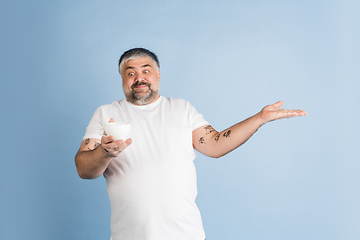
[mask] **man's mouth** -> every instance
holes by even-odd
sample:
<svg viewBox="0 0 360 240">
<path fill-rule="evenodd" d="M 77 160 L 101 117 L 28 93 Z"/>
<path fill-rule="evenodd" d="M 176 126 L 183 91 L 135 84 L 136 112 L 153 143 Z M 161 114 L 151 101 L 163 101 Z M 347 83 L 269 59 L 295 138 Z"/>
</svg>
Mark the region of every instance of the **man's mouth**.
<svg viewBox="0 0 360 240">
<path fill-rule="evenodd" d="M 134 83 L 131 87 L 132 90 L 137 89 L 145 88 L 146 87 L 150 88 L 150 84 L 145 82 L 138 82 Z"/>
</svg>

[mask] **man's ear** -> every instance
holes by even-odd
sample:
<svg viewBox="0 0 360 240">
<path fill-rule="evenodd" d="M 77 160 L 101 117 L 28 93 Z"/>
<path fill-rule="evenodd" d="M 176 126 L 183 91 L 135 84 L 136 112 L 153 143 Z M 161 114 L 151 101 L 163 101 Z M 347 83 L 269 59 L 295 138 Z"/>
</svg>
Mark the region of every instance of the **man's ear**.
<svg viewBox="0 0 360 240">
<path fill-rule="evenodd" d="M 158 72 L 159 83 L 161 78 L 160 70 Z"/>
</svg>

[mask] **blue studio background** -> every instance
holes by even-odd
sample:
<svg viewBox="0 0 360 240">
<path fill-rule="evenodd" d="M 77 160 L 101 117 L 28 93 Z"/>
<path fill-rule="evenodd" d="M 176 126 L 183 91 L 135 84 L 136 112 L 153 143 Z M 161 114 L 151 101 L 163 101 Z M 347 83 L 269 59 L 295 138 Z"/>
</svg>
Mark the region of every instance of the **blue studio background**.
<svg viewBox="0 0 360 240">
<path fill-rule="evenodd" d="M 259 112 L 265 105 L 284 100 L 284 108 L 299 108 L 308 111 L 308 116 L 267 123 L 245 145 L 220 159 L 211 159 L 199 154 L 195 162 L 198 174 L 198 205 L 201 211 L 208 240 L 247 240 L 360 239 L 360 166 L 357 148 L 359 144 L 359 126 L 360 30 L 359 1 L 342 0 L 284 1 L 280 0 L 266 1 L 223 0 L 203 1 L 184 0 L 132 1 L 115 0 L 37 1 L 14 0 L 1 2 L 1 156 L 0 239 L 55 240 L 71 239 L 82 240 L 110 239 L 110 207 L 103 177 L 93 180 L 82 180 L 77 175 L 74 159 L 91 116 L 98 106 L 123 98 L 120 76 L 117 71 L 118 57 L 131 47 L 145 47 L 157 53 L 160 60 L 162 77 L 161 95 L 188 99 L 218 131 Z"/>
</svg>

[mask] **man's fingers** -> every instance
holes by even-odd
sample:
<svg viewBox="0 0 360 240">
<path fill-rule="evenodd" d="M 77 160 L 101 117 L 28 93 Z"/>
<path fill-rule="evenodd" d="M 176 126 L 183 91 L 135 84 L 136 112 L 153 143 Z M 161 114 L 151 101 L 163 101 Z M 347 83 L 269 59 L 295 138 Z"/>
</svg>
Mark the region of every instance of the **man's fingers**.
<svg viewBox="0 0 360 240">
<path fill-rule="evenodd" d="M 111 137 L 106 137 L 110 139 L 104 139 L 103 144 L 104 149 L 108 152 L 114 154 L 118 155 L 117 154 L 123 151 L 132 143 L 132 139 L 130 138 L 125 141 L 123 140 L 119 140 L 114 142 L 108 140 L 113 140 L 113 136 L 109 136 Z"/>
<path fill-rule="evenodd" d="M 308 115 L 307 114 L 307 112 L 302 110 L 297 110 L 299 115 L 302 116 Z"/>
<path fill-rule="evenodd" d="M 107 144 L 108 144 L 114 141 L 114 139 L 115 141 L 114 136 L 110 135 L 111 136 L 103 136 L 102 139 L 102 143 Z M 106 134 L 105 131 L 104 134 Z"/>
<path fill-rule="evenodd" d="M 127 145 L 128 146 L 132 143 L 132 139 L 130 138 L 125 141 L 125 142 Z"/>
<path fill-rule="evenodd" d="M 279 102 L 274 103 L 272 106 L 276 108 L 280 108 L 283 104 L 283 102 L 281 101 L 277 101 Z"/>
<path fill-rule="evenodd" d="M 300 116 L 304 116 L 308 114 L 305 111 L 301 110 L 289 110 L 291 109 L 283 111 L 285 112 L 287 116 L 285 116 L 290 118 L 291 117 Z"/>
<path fill-rule="evenodd" d="M 116 146 L 117 149 L 121 151 L 125 150 L 132 142 L 132 139 L 130 138 L 125 141 L 123 140 L 119 140 L 115 142 Z"/>
</svg>

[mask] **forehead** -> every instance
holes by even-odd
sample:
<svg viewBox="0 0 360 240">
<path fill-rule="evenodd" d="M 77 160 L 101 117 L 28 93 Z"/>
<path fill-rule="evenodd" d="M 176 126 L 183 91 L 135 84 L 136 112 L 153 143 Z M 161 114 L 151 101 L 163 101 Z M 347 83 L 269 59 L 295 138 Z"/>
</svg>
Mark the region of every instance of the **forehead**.
<svg viewBox="0 0 360 240">
<path fill-rule="evenodd" d="M 149 57 L 139 57 L 141 58 L 132 59 L 125 62 L 124 65 L 123 69 L 126 70 L 129 68 L 141 68 L 146 66 L 155 67 L 155 62 Z"/>
</svg>

